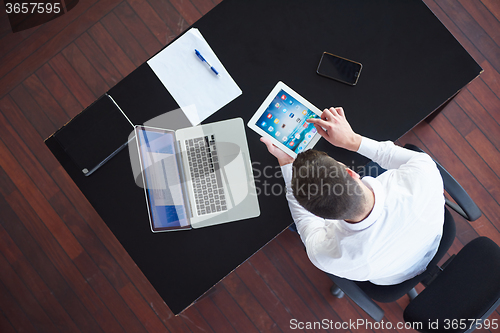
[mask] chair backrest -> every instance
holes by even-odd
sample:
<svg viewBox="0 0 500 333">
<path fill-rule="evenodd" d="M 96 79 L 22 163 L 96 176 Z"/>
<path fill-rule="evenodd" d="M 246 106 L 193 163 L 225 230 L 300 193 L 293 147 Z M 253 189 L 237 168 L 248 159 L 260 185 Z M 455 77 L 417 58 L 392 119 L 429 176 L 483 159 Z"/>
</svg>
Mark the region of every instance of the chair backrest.
<svg viewBox="0 0 500 333">
<path fill-rule="evenodd" d="M 404 312 L 404 320 L 415 325 L 422 322 L 422 327 L 415 327 L 419 332 L 465 332 L 473 330 L 477 324 L 488 317 L 498 306 L 500 302 L 500 247 L 487 237 L 479 237 L 467 244 L 446 267 L 443 272 L 408 305 Z M 495 322 L 482 322 L 483 326 L 489 325 Z M 500 328 L 500 323 L 496 322 L 496 329 Z"/>
</svg>

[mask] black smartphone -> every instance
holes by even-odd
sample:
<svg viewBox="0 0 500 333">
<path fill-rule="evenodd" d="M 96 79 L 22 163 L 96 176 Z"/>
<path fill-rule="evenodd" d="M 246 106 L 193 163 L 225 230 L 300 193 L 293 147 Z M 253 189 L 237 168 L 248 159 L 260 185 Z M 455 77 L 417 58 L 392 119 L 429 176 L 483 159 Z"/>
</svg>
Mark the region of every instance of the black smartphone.
<svg viewBox="0 0 500 333">
<path fill-rule="evenodd" d="M 317 70 L 317 74 L 354 86 L 357 82 L 359 78 L 362 68 L 362 64 L 348 59 L 343 58 L 333 54 L 326 52 L 324 52 L 319 63 Z"/>
</svg>

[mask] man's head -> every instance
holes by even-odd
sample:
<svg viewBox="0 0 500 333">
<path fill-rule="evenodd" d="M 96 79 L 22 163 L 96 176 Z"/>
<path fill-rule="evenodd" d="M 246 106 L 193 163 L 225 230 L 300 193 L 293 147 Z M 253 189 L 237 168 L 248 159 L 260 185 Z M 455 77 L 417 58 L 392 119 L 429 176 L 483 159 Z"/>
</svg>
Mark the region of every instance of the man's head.
<svg viewBox="0 0 500 333">
<path fill-rule="evenodd" d="M 364 185 L 360 182 L 359 175 L 325 153 L 314 150 L 308 150 L 299 154 L 293 164 L 292 187 L 293 193 L 299 204 L 312 213 L 320 217 L 331 219 L 335 219 L 354 220 L 365 212 L 367 201 Z"/>
</svg>

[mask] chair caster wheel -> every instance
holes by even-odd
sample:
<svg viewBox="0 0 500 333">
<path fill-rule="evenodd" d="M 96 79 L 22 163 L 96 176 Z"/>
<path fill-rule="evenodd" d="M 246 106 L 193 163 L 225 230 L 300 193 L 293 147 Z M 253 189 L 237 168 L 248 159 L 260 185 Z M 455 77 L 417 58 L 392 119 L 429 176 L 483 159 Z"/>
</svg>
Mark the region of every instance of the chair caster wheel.
<svg viewBox="0 0 500 333">
<path fill-rule="evenodd" d="M 345 293 L 338 287 L 335 285 L 333 285 L 330 289 L 331 294 L 336 297 L 340 299 L 344 297 Z"/>
</svg>

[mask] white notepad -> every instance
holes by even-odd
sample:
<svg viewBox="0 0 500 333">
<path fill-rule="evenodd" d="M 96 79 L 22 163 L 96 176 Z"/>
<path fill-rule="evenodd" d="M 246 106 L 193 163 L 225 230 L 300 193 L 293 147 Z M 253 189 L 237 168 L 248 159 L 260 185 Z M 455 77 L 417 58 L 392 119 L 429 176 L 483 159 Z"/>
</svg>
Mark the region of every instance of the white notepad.
<svg viewBox="0 0 500 333">
<path fill-rule="evenodd" d="M 173 97 L 193 125 L 198 125 L 208 117 L 240 95 L 242 91 L 231 77 L 208 44 L 197 28 L 192 28 L 162 51 L 148 61 L 149 65 Z M 218 77 L 207 64 L 201 61 L 194 52 L 196 48 L 208 62 L 220 73 Z"/>
</svg>

